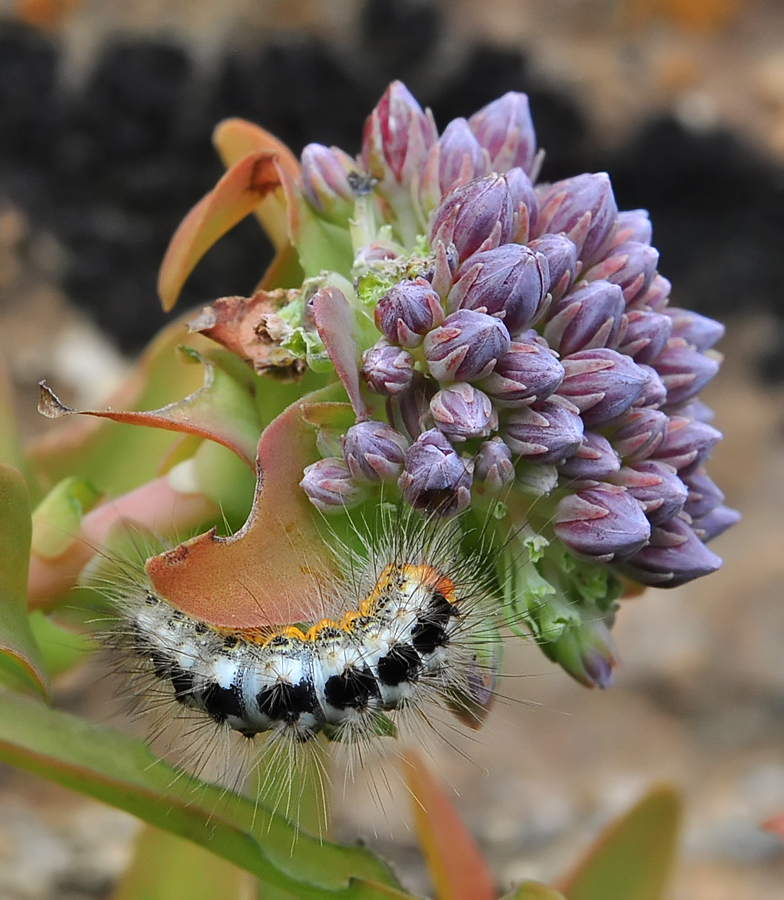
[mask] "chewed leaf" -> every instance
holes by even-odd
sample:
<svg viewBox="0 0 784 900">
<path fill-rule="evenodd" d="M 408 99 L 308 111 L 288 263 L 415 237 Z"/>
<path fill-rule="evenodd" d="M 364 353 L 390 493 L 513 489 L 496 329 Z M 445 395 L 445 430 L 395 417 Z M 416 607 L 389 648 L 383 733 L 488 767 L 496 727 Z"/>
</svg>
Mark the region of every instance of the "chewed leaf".
<svg viewBox="0 0 784 900">
<path fill-rule="evenodd" d="M 254 210 L 263 200 L 268 199 L 281 208 L 275 218 L 282 216 L 285 205 L 277 163 L 278 152 L 262 150 L 250 153 L 234 164 L 223 176 L 212 191 L 196 204 L 181 222 L 168 247 L 159 273 L 158 291 L 164 310 L 169 311 L 174 305 L 184 283 L 200 259 L 223 235 Z"/>
<path fill-rule="evenodd" d="M 33 634 L 27 612 L 27 587 L 32 528 L 28 489 L 19 471 L 12 466 L 0 464 L 0 545 L 3 549 L 0 567 L 0 651 L 7 665 L 3 667 L 9 676 L 19 676 L 46 698 L 49 694 L 49 682 L 42 654 Z"/>
<path fill-rule="evenodd" d="M 174 606 L 187 613 L 219 627 L 255 628 L 305 621 L 312 612 L 319 585 L 333 574 L 334 562 L 316 526 L 314 510 L 299 485 L 305 467 L 317 458 L 314 429 L 306 420 L 322 402 L 330 401 L 341 388 L 336 384 L 308 395 L 285 410 L 262 433 L 257 452 L 257 487 L 251 513 L 243 529 L 229 537 L 219 537 L 214 530 L 186 542 L 172 550 L 149 559 L 146 570 L 155 590 Z"/>
<path fill-rule="evenodd" d="M 607 828 L 581 863 L 558 886 L 568 900 L 663 900 L 674 866 L 681 815 L 682 803 L 679 793 L 673 788 L 663 786 L 652 790 L 624 815 Z"/>
<path fill-rule="evenodd" d="M 50 419 L 76 414 L 87 415 L 127 424 L 141 425 L 189 434 L 208 439 L 224 445 L 252 467 L 261 426 L 256 406 L 249 385 L 241 383 L 218 362 L 204 356 L 197 351 L 182 347 L 182 351 L 186 359 L 204 365 L 204 384 L 200 389 L 184 398 L 154 411 L 75 410 L 65 406 L 45 382 L 40 383 L 39 411 Z"/>
<path fill-rule="evenodd" d="M 493 878 L 477 846 L 445 792 L 429 772 L 421 758 L 417 754 L 409 753 L 406 762 L 405 775 L 413 800 L 413 807 L 419 840 L 436 892 L 437 900 L 495 900 L 495 891 Z"/>
<path fill-rule="evenodd" d="M 385 864 L 363 849 L 330 844 L 295 827 L 259 803 L 220 787 L 197 781 L 155 757 L 143 742 L 69 715 L 7 695 L 0 695 L 0 760 L 135 815 L 147 823 L 190 840 L 257 876 L 262 882 L 310 900 L 405 898 Z"/>
<path fill-rule="evenodd" d="M 354 333 L 354 312 L 346 296 L 336 287 L 325 287 L 318 291 L 312 299 L 314 315 L 317 328 L 326 350 L 345 389 L 358 419 L 366 418 L 368 409 L 360 391 L 359 364 L 359 354 Z"/>
<path fill-rule="evenodd" d="M 237 118 L 230 118 L 218 124 L 213 133 L 213 142 L 225 166 L 229 169 L 247 155 L 254 152 L 265 151 L 276 154 L 278 166 L 293 178 L 298 178 L 300 169 L 299 161 L 285 144 L 256 124 Z M 254 212 L 277 250 L 282 250 L 288 239 L 286 208 L 276 193 L 263 199 Z"/>
</svg>

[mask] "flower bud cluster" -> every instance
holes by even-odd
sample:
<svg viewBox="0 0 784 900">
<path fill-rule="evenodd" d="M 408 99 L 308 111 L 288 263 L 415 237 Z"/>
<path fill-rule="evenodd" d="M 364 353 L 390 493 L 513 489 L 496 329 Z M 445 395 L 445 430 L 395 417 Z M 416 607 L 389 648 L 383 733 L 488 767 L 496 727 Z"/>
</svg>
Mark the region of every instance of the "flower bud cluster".
<svg viewBox="0 0 784 900">
<path fill-rule="evenodd" d="M 331 457 L 311 466 L 301 484 L 319 508 L 353 503 L 374 483 L 396 484 L 407 504 L 432 514 L 455 515 L 484 493 L 508 491 L 548 493 L 547 529 L 578 558 L 608 565 L 641 583 L 674 586 L 716 569 L 721 561 L 703 545 L 738 519 L 703 469 L 720 437 L 696 397 L 718 370 L 721 357 L 711 348 L 724 332 L 722 324 L 669 305 L 670 283 L 657 272 L 658 253 L 651 245 L 651 226 L 646 210 L 619 212 L 607 173 L 586 173 L 551 184 L 534 185 L 540 160 L 526 96 L 511 92 L 468 118 L 451 121 L 439 136 L 429 112 L 424 112 L 401 83 L 391 85 L 367 122 L 359 168 L 375 179 L 378 215 L 404 245 L 408 223 L 418 222 L 431 254 L 392 279 L 372 310 L 378 339 L 361 349 L 360 382 L 376 402 L 375 419 L 357 423 L 343 436 L 343 458 Z M 331 222 L 345 215 L 350 196 L 346 156 L 311 144 L 303 156 L 304 195 L 313 208 Z M 399 252 L 414 252 L 411 242 Z"/>
</svg>

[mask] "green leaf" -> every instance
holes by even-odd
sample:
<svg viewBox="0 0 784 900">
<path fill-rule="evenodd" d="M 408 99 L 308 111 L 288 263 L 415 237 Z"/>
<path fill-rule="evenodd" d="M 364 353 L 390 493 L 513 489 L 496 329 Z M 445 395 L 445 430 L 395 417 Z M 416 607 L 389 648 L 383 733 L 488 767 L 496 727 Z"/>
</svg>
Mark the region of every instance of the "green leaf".
<svg viewBox="0 0 784 900">
<path fill-rule="evenodd" d="M 514 890 L 510 893 L 505 895 L 501 900 L 565 900 L 564 895 L 555 889 L 547 885 L 537 882 L 531 881 L 527 881 L 522 883 Z"/>
<path fill-rule="evenodd" d="M 40 558 L 53 559 L 59 556 L 69 548 L 80 528 L 83 516 L 100 500 L 100 492 L 84 479 L 69 477 L 58 483 L 37 506 L 33 514 L 32 553 Z"/>
<path fill-rule="evenodd" d="M 363 849 L 332 844 L 297 829 L 285 819 L 249 799 L 190 777 L 155 757 L 144 743 L 69 715 L 8 695 L 0 697 L 0 760 L 123 810 L 157 827 L 199 844 L 271 885 L 305 900 L 379 900 L 383 898 L 404 898 L 387 866 Z"/>
<path fill-rule="evenodd" d="M 62 627 L 40 611 L 31 612 L 29 619 L 33 634 L 45 660 L 46 668 L 52 678 L 70 669 L 86 660 L 91 652 L 98 649 L 98 643 L 88 635 L 68 628 Z"/>
<path fill-rule="evenodd" d="M 29 495 L 25 482 L 18 470 L 12 466 L 0 464 L 0 546 L 2 550 L 2 564 L 0 568 L 0 652 L 3 656 L 4 671 L 14 681 L 18 676 L 27 686 L 31 686 L 45 698 L 49 697 L 49 683 L 43 658 L 32 632 L 27 612 L 27 585 L 32 529 Z"/>
<path fill-rule="evenodd" d="M 568 900 L 663 900 L 676 858 L 678 836 L 682 810 L 682 801 L 679 793 L 672 787 L 662 786 L 653 789 L 623 816 L 605 830 L 587 856 L 558 887 Z"/>
</svg>

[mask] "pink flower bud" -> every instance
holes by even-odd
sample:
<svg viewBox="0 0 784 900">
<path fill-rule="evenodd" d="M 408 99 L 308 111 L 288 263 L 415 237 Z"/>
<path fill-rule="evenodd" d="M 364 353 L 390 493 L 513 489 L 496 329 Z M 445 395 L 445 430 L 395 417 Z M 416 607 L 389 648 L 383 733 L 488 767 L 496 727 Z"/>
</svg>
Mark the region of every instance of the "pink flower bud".
<svg viewBox="0 0 784 900">
<path fill-rule="evenodd" d="M 455 515 L 467 507 L 471 499 L 472 465 L 460 458 L 444 435 L 436 429 L 422 433 L 406 452 L 404 470 L 397 482 L 406 501 L 416 509 L 444 516 Z"/>
<path fill-rule="evenodd" d="M 606 438 L 594 432 L 587 431 L 584 435 L 583 442 L 578 451 L 572 456 L 559 466 L 559 472 L 564 478 L 602 481 L 620 470 L 621 465 L 618 455 Z"/>
<path fill-rule="evenodd" d="M 649 376 L 627 356 L 606 348 L 596 348 L 577 352 L 561 360 L 565 370 L 565 377 L 558 391 L 558 395 L 574 403 L 580 410 L 586 425 L 591 428 L 606 424 L 619 417 L 629 409 L 642 392 Z"/>
<path fill-rule="evenodd" d="M 621 288 L 606 281 L 597 281 L 590 284 L 580 283 L 549 309 L 544 335 L 549 344 L 563 356 L 568 356 L 581 350 L 603 347 L 613 347 L 617 345 L 623 322 L 625 305 Z"/>
<path fill-rule="evenodd" d="M 312 142 L 304 148 L 301 158 L 301 173 L 303 194 L 313 208 L 324 218 L 334 223 L 345 225 L 354 211 L 354 195 L 348 180 L 349 173 L 358 171 L 357 163 L 339 148 L 331 148 Z"/>
<path fill-rule="evenodd" d="M 344 460 L 337 458 L 326 458 L 306 467 L 300 485 L 314 506 L 324 512 L 335 512 L 357 505 L 364 497 L 364 490 L 353 478 Z"/>
<path fill-rule="evenodd" d="M 375 310 L 375 322 L 377 327 L 391 343 L 401 345 L 408 348 L 414 348 L 420 345 L 425 334 L 443 321 L 443 313 L 440 298 L 425 279 L 420 277 L 412 281 L 402 281 L 395 285 L 379 300 Z"/>
<path fill-rule="evenodd" d="M 648 379 L 641 393 L 635 401 L 633 407 L 645 407 L 657 409 L 665 403 L 667 394 L 666 389 L 657 371 L 648 365 L 639 365 L 640 369 L 648 375 Z"/>
<path fill-rule="evenodd" d="M 549 292 L 552 296 L 553 302 L 557 302 L 570 288 L 581 271 L 582 265 L 578 260 L 577 246 L 563 234 L 545 234 L 529 243 L 530 249 L 542 254 L 548 261 L 550 276 Z"/>
<path fill-rule="evenodd" d="M 414 358 L 408 351 L 393 345 L 383 338 L 362 354 L 362 363 L 361 374 L 371 391 L 386 396 L 393 396 L 407 389 L 411 384 L 414 373 Z"/>
<path fill-rule="evenodd" d="M 671 282 L 658 273 L 653 278 L 650 286 L 647 291 L 636 296 L 633 301 L 627 305 L 629 309 L 637 309 L 648 310 L 656 312 L 664 312 L 667 305 L 669 296 L 671 292 Z"/>
<path fill-rule="evenodd" d="M 722 437 L 721 433 L 708 424 L 678 416 L 671 416 L 669 422 L 666 436 L 653 453 L 653 458 L 671 465 L 678 471 L 681 478 L 698 469 Z"/>
<path fill-rule="evenodd" d="M 449 309 L 465 308 L 480 311 L 501 318 L 509 333 L 514 335 L 535 323 L 542 314 L 549 281 L 549 271 L 547 260 L 541 255 L 520 244 L 505 244 L 495 249 L 477 253 L 468 258 L 459 269 L 455 283 L 448 296 L 447 303 Z"/>
<path fill-rule="evenodd" d="M 519 340 L 511 343 L 508 352 L 500 358 L 490 376 L 482 380 L 481 387 L 499 407 L 515 407 L 547 399 L 560 385 L 565 375 L 563 366 L 549 349 L 534 339 L 535 331 L 520 336 Z"/>
<path fill-rule="evenodd" d="M 649 539 L 651 532 L 650 525 L 637 501 L 621 487 L 608 484 L 600 484 L 566 496 L 559 503 L 553 526 L 557 537 L 573 552 L 596 561 L 607 562 L 627 559 L 641 549 Z"/>
<path fill-rule="evenodd" d="M 499 436 L 482 443 L 475 458 L 474 478 L 476 482 L 482 483 L 488 491 L 499 491 L 514 480 L 515 472 L 510 449 Z"/>
<path fill-rule="evenodd" d="M 612 246 L 614 247 L 627 241 L 635 241 L 645 244 L 650 244 L 652 239 L 652 228 L 648 211 L 644 209 L 635 209 L 637 210 L 623 211 L 618 213 L 612 239 Z"/>
<path fill-rule="evenodd" d="M 705 547 L 693 530 L 682 518 L 676 516 L 653 528 L 649 544 L 632 557 L 623 567 L 624 573 L 641 583 L 661 587 L 676 587 L 717 570 L 721 565 L 721 559 Z"/>
<path fill-rule="evenodd" d="M 577 453 L 583 441 L 583 422 L 573 406 L 552 400 L 547 400 L 513 410 L 504 423 L 501 430 L 504 439 L 514 454 L 539 464 L 558 464 Z"/>
<path fill-rule="evenodd" d="M 428 333 L 424 341 L 424 352 L 431 374 L 440 381 L 481 379 L 493 370 L 497 361 L 508 351 L 511 343 L 507 329 L 496 317 L 463 308 L 447 316 L 442 325 Z"/>
<path fill-rule="evenodd" d="M 480 143 L 489 153 L 493 171 L 504 172 L 513 167 L 519 166 L 531 175 L 536 157 L 536 138 L 529 108 L 528 98 L 524 93 L 509 92 L 481 109 L 469 119 L 469 125 Z"/>
<path fill-rule="evenodd" d="M 548 232 L 555 233 L 562 232 L 576 244 L 579 256 L 585 267 L 591 266 L 602 258 L 609 248 L 617 215 L 617 208 L 609 177 L 606 173 L 580 175 L 552 184 L 545 192 L 540 205 L 540 213 L 537 228 L 538 235 Z"/>
<path fill-rule="evenodd" d="M 632 357 L 637 363 L 650 365 L 663 350 L 670 336 L 672 328 L 672 322 L 669 316 L 649 311 L 633 309 L 627 313 L 627 326 L 619 347 L 622 352 Z"/>
<path fill-rule="evenodd" d="M 497 428 L 498 418 L 490 400 L 484 393 L 466 382 L 458 382 L 438 391 L 431 400 L 430 409 L 437 428 L 452 442 L 461 442 L 473 437 L 486 437 Z"/>
<path fill-rule="evenodd" d="M 390 426 L 378 421 L 369 420 L 358 423 L 350 428 L 345 436 L 343 451 L 345 462 L 354 479 L 367 482 L 388 482 L 396 480 L 402 471 L 405 451 L 409 444 L 405 437 Z"/>
<path fill-rule="evenodd" d="M 467 122 L 463 117 L 450 121 L 437 143 L 438 151 L 439 185 L 442 197 L 452 188 L 488 174 L 490 169 L 488 156 L 474 136 Z"/>
<path fill-rule="evenodd" d="M 509 187 L 513 211 L 513 217 L 512 240 L 519 243 L 528 243 L 530 237 L 534 234 L 538 224 L 539 202 L 534 186 L 527 174 L 519 166 L 509 170 L 505 176 Z"/>
<path fill-rule="evenodd" d="M 362 155 L 365 170 L 382 183 L 392 181 L 399 183 L 410 182 L 413 175 L 421 171 L 430 148 L 437 140 L 437 131 L 431 115 L 422 111 L 420 106 L 402 82 L 396 81 L 391 83 L 366 122 L 363 136 Z"/>
<path fill-rule="evenodd" d="M 671 408 L 686 402 L 696 396 L 700 391 L 718 372 L 720 365 L 719 361 L 692 348 L 682 338 L 670 338 L 661 354 L 657 357 L 654 364 L 667 390 L 667 406 Z"/>
<path fill-rule="evenodd" d="M 663 413 L 649 408 L 632 408 L 617 422 L 612 435 L 613 446 L 624 461 L 638 461 L 651 456 L 667 434 L 669 418 Z"/>
<path fill-rule="evenodd" d="M 704 351 L 710 348 L 723 337 L 726 329 L 722 323 L 688 310 L 669 307 L 664 312 L 672 321 L 672 337 L 682 339 L 697 351 Z"/>
<path fill-rule="evenodd" d="M 585 280 L 591 282 L 601 279 L 620 285 L 626 303 L 631 303 L 638 296 L 647 292 L 654 276 L 659 257 L 658 251 L 649 245 L 634 241 L 628 241 L 616 246 L 602 259 L 584 273 Z"/>
<path fill-rule="evenodd" d="M 610 478 L 612 483 L 625 487 L 628 493 L 636 499 L 652 524 L 658 524 L 675 516 L 682 510 L 688 494 L 687 487 L 677 475 L 674 468 L 661 462 L 650 460 L 645 460 L 623 468 L 615 475 Z"/>
</svg>

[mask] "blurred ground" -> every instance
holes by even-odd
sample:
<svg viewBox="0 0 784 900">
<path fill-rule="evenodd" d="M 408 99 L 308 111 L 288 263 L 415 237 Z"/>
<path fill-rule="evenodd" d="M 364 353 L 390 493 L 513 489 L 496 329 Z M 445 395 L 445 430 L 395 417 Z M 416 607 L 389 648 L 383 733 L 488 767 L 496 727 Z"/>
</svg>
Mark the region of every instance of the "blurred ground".
<svg viewBox="0 0 784 900">
<path fill-rule="evenodd" d="M 36 381 L 45 376 L 76 404 L 93 405 L 121 378 L 140 339 L 138 296 L 155 303 L 149 283 L 135 277 L 144 266 L 153 274 L 168 232 L 217 174 L 202 122 L 236 111 L 288 132 L 293 146 L 314 139 L 346 145 L 340 135 L 360 123 L 388 76 L 401 74 L 440 104 L 439 122 L 481 106 L 480 82 L 500 93 L 509 78 L 523 80 L 538 104 L 553 178 L 606 164 L 626 205 L 651 206 L 663 272 L 675 282 L 678 300 L 728 320 L 725 367 L 705 395 L 726 437 L 711 460 L 711 473 L 745 520 L 715 545 L 726 564 L 716 575 L 672 592 L 652 591 L 624 605 L 615 633 L 624 662 L 609 692 L 586 692 L 520 642 L 508 641 L 504 695 L 483 733 L 455 741 L 468 758 L 437 742 L 432 750 L 436 765 L 458 792 L 457 802 L 504 885 L 524 877 L 552 878 L 573 861 L 597 829 L 654 781 L 664 778 L 681 786 L 689 800 L 683 852 L 672 900 L 779 900 L 784 882 L 784 849 L 756 825 L 784 807 L 784 603 L 784 389 L 759 380 L 760 358 L 767 353 L 775 377 L 784 293 L 780 264 L 784 227 L 784 180 L 775 160 L 784 160 L 784 12 L 778 2 L 747 2 L 728 25 L 683 29 L 660 17 L 632 29 L 618 25 L 618 3 L 571 0 L 454 2 L 443 25 L 427 3 L 403 2 L 395 20 L 388 3 L 375 4 L 363 25 L 377 42 L 340 68 L 328 52 L 319 57 L 303 34 L 327 36 L 332 47 L 353 46 L 358 5 L 347 0 L 220 4 L 142 0 L 117 5 L 87 0 L 60 24 L 64 68 L 50 71 L 52 99 L 60 77 L 70 84 L 70 107 L 53 106 L 22 166 L 7 150 L 19 136 L 14 130 L 0 153 L 0 351 L 14 382 L 23 432 L 32 438 L 48 424 L 35 415 Z M 4 768 L 0 772 L 0 896 L 4 900 L 86 900 L 106 897 L 129 856 L 134 820 Z M 177 39 L 190 53 L 146 49 L 162 82 L 182 84 L 118 122 L 150 126 L 203 86 L 213 101 L 188 107 L 199 112 L 165 140 L 134 129 L 112 143 L 88 104 L 126 96 L 109 63 L 91 82 L 91 65 L 119 33 L 124 39 Z M 396 798 L 381 811 L 362 784 L 337 791 L 336 824 L 340 837 L 363 839 L 394 861 L 412 890 L 427 889 L 408 823 L 405 794 L 392 774 Z M 92 670 L 76 672 L 59 685 L 58 703 L 104 721 L 112 715 L 111 689 Z M 224 281 L 239 270 L 254 278 L 261 263 L 252 226 L 201 277 L 202 296 L 235 289 Z M 263 96 L 273 59 L 303 92 L 284 109 Z M 286 38 L 271 57 L 226 54 L 241 28 L 244 46 Z M 110 339 L 92 321 L 110 301 L 123 313 Z M 329 91 L 352 102 L 325 124 Z M 356 87 L 374 55 L 380 71 L 363 91 Z M 167 193 L 181 157 L 194 165 Z M 328 85 L 307 95 L 308 80 L 326 72 Z M 390 36 L 395 30 L 411 36 L 406 54 Z M 0 116 L 8 72 L 0 55 Z M 51 68 L 47 37 L 35 57 Z M 210 73 L 220 73 L 222 89 L 213 91 Z M 502 49 L 476 49 L 480 38 Z"/>
</svg>

